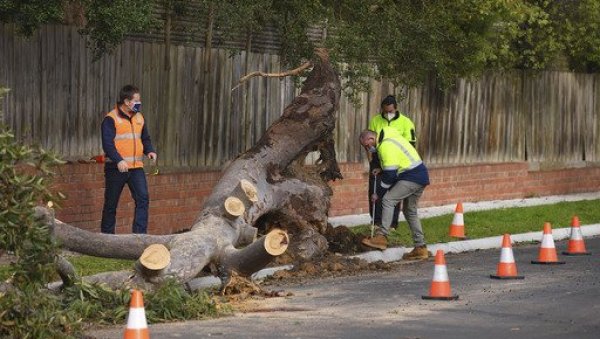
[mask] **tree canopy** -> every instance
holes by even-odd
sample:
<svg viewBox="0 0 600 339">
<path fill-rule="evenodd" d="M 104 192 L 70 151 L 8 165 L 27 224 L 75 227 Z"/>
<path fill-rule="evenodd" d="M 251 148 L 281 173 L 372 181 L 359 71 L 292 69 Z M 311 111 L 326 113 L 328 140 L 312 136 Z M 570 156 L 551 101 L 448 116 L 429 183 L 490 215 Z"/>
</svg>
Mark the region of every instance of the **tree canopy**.
<svg viewBox="0 0 600 339">
<path fill-rule="evenodd" d="M 596 72 L 600 70 L 600 3 L 595 0 L 457 0 L 453 1 L 411 0 L 256 0 L 250 1 L 228 0 L 197 0 L 193 1 L 171 0 L 62 0 L 38 1 L 0 0 L 0 21 L 15 24 L 23 34 L 32 34 L 41 24 L 64 21 L 74 10 L 82 12 L 81 33 L 90 37 L 90 45 L 98 55 L 109 52 L 130 34 L 164 27 L 166 19 L 155 13 L 190 16 L 200 25 L 210 25 L 232 39 L 259 33 L 267 27 L 275 28 L 281 39 L 280 54 L 287 66 L 298 66 L 302 59 L 310 58 L 315 45 L 327 46 L 352 91 L 362 90 L 368 76 L 383 76 L 398 85 L 418 85 L 433 75 L 443 84 L 448 84 L 458 77 L 477 75 L 485 69 L 566 69 L 581 72 Z M 315 26 L 323 29 L 322 39 L 312 38 L 306 33 Z"/>
</svg>

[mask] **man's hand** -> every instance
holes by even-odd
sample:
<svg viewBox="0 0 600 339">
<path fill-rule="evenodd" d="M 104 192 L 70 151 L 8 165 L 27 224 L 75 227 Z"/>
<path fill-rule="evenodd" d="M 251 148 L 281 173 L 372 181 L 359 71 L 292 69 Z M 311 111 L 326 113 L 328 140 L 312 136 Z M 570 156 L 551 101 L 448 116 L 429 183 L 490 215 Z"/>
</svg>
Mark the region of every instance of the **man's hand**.
<svg viewBox="0 0 600 339">
<path fill-rule="evenodd" d="M 378 176 L 381 172 L 382 171 L 381 168 L 377 168 L 373 169 L 371 173 L 373 174 L 371 175 Z"/>
<path fill-rule="evenodd" d="M 378 195 L 375 193 L 371 195 L 371 202 L 374 203 L 379 199 Z"/>
<path fill-rule="evenodd" d="M 156 163 L 157 159 L 157 154 L 155 152 L 151 152 L 149 153 L 148 154 L 148 158 L 154 162 L 152 163 Z"/>
<path fill-rule="evenodd" d="M 123 173 L 128 171 L 129 167 L 126 161 L 125 160 L 121 160 L 117 165 L 119 172 L 121 172 Z"/>
</svg>

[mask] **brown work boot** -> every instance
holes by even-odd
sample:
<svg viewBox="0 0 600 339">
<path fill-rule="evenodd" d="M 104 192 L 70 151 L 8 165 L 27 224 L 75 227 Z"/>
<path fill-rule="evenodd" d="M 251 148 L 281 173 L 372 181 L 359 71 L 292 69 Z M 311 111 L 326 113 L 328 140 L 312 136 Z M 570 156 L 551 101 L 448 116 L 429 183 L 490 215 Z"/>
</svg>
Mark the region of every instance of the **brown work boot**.
<svg viewBox="0 0 600 339">
<path fill-rule="evenodd" d="M 385 250 L 387 247 L 387 240 L 385 236 L 381 235 L 376 235 L 373 237 L 367 237 L 362 240 L 362 244 L 366 245 L 366 246 L 382 250 Z"/>
<path fill-rule="evenodd" d="M 407 253 L 404 254 L 402 258 L 405 260 L 424 260 L 428 258 L 430 254 L 429 253 L 425 244 L 421 246 L 418 246 L 414 248 L 411 252 Z"/>
</svg>

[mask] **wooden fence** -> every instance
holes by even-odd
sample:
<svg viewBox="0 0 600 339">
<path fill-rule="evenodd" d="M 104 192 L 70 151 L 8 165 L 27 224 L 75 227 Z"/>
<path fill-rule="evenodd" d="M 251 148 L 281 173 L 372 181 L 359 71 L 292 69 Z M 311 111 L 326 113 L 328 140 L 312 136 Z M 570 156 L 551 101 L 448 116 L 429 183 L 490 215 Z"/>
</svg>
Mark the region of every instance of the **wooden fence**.
<svg viewBox="0 0 600 339">
<path fill-rule="evenodd" d="M 100 123 L 106 111 L 111 109 L 121 86 L 132 83 L 141 88 L 144 113 L 162 166 L 196 169 L 216 169 L 253 145 L 290 102 L 296 90 L 292 80 L 254 78 L 235 90 L 231 90 L 242 76 L 251 71 L 277 72 L 281 70 L 279 56 L 266 53 L 239 53 L 232 56 L 230 51 L 174 44 L 168 50 L 162 42 L 129 40 L 120 45 L 114 53 L 95 62 L 83 39 L 72 26 L 46 26 L 29 39 L 18 37 L 9 26 L 0 26 L 0 84 L 12 89 L 2 103 L 5 121 L 23 141 L 38 143 L 68 158 L 85 158 L 101 153 Z M 339 162 L 360 162 L 365 155 L 356 140 L 358 133 L 367 126 L 369 118 L 378 111 L 382 97 L 394 92 L 405 97 L 399 107 L 416 123 L 419 150 L 429 164 L 458 164 L 515 161 L 547 162 L 560 164 L 587 161 L 600 161 L 600 147 L 597 136 L 600 132 L 600 75 L 559 72 L 525 73 L 516 71 L 503 74 L 487 74 L 476 80 L 459 80 L 453 88 L 441 92 L 433 81 L 420 88 L 395 90 L 385 82 L 372 80 L 372 91 L 362 95 L 363 106 L 357 109 L 344 97 L 337 113 L 336 144 Z"/>
</svg>

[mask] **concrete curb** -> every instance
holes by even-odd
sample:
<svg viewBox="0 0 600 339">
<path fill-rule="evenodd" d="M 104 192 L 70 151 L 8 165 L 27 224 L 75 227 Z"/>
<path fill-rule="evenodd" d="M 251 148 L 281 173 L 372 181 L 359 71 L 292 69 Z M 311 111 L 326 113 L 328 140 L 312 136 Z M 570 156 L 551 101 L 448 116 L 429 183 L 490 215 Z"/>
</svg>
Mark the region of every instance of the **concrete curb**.
<svg viewBox="0 0 600 339">
<path fill-rule="evenodd" d="M 434 244 L 428 245 L 428 249 L 433 253 L 440 249 L 447 253 L 458 253 L 486 249 L 501 248 L 502 236 L 493 237 Z M 370 262 L 380 261 L 389 262 L 397 261 L 401 260 L 403 254 L 412 250 L 412 248 L 400 247 L 396 247 L 387 249 L 383 251 L 372 251 L 363 253 L 351 257 L 356 258 L 360 258 Z M 511 235 L 511 240 L 515 243 L 536 241 L 540 241 L 542 237 L 542 231 Z M 581 226 L 581 230 L 584 237 L 600 236 L 600 224 L 592 224 L 594 225 Z M 570 227 L 566 228 L 553 229 L 553 238 L 555 241 L 570 238 Z"/>
<path fill-rule="evenodd" d="M 458 253 L 486 249 L 501 248 L 502 240 L 502 236 L 495 236 L 493 237 L 434 244 L 428 245 L 428 249 L 434 253 L 439 249 L 443 250 L 446 253 Z M 378 261 L 389 262 L 400 261 L 403 254 L 412 250 L 412 248 L 402 247 L 395 247 L 380 251 L 371 251 L 352 256 L 349 258 L 360 258 L 370 263 Z M 542 237 L 542 231 L 538 231 L 511 235 L 511 240 L 516 243 L 536 241 L 540 241 Z M 218 278 L 214 277 L 203 277 L 194 279 L 194 288 L 209 288 L 221 286 Z M 276 272 L 282 270 L 291 270 L 294 265 L 285 265 L 261 270 L 252 275 L 252 279 L 260 279 L 272 275 Z M 591 237 L 600 235 L 600 223 L 591 225 L 581 226 L 581 230 L 584 237 Z M 570 237 L 570 227 L 565 228 L 553 229 L 553 239 L 556 241 L 566 239 Z"/>
</svg>

